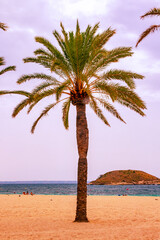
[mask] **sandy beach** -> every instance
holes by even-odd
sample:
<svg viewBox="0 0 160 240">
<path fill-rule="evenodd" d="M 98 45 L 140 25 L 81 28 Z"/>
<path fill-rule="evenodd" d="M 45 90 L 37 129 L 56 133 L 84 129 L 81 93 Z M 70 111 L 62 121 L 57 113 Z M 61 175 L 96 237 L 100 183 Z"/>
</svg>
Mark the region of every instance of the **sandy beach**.
<svg viewBox="0 0 160 240">
<path fill-rule="evenodd" d="M 18 195 L 0 195 L 0 240 L 56 240 L 67 240 L 78 239 L 82 240 L 86 239 L 99 240 L 142 240 L 160 240 L 160 197 L 142 197 L 120 196 L 88 196 L 88 217 L 90 221 L 89 223 L 74 223 L 76 203 L 76 196 L 58 196 L 36 195 L 32 196 Z"/>
</svg>

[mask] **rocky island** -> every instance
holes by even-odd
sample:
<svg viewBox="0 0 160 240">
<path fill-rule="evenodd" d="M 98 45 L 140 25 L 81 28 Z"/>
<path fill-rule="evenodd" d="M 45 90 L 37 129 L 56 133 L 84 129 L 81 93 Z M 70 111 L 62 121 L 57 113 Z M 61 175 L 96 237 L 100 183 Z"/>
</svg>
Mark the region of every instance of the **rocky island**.
<svg viewBox="0 0 160 240">
<path fill-rule="evenodd" d="M 142 171 L 134 170 L 117 170 L 115 171 L 111 171 L 99 176 L 96 180 L 89 183 L 91 185 L 160 185 L 160 179 L 154 176 Z"/>
</svg>

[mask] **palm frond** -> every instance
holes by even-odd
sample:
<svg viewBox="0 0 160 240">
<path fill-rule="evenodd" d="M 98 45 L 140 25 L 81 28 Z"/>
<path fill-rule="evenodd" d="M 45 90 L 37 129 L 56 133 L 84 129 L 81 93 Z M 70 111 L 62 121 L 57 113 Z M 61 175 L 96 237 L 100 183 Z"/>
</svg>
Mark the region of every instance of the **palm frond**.
<svg viewBox="0 0 160 240">
<path fill-rule="evenodd" d="M 122 58 L 128 57 L 133 55 L 132 48 L 130 47 L 118 47 L 120 48 L 116 48 L 110 51 L 107 51 L 103 50 L 99 51 L 98 55 L 94 59 L 90 65 L 89 68 L 87 75 L 88 77 L 92 77 L 95 73 L 97 73 L 101 71 L 106 67 L 113 63 L 117 62 Z"/>
<path fill-rule="evenodd" d="M 42 100 L 47 97 L 51 96 L 55 94 L 55 89 L 47 89 L 49 90 L 44 90 L 41 92 L 35 92 L 34 94 L 34 91 L 31 95 L 31 99 L 32 97 L 33 101 L 30 105 L 28 111 L 29 114 L 30 112 L 33 108 L 35 106 Z"/>
<path fill-rule="evenodd" d="M 102 79 L 109 80 L 121 80 L 125 82 L 131 89 L 134 89 L 135 87 L 135 83 L 133 79 L 142 79 L 145 77 L 139 74 L 128 71 L 119 70 L 113 69 L 114 70 L 110 70 L 102 75 Z"/>
<path fill-rule="evenodd" d="M 151 26 L 147 29 L 141 34 L 139 39 L 136 44 L 136 48 L 140 42 L 147 36 L 151 33 L 152 33 L 159 29 L 160 27 L 160 25 L 153 25 Z"/>
<path fill-rule="evenodd" d="M 51 88 L 50 87 L 54 85 L 52 82 L 45 82 L 37 86 L 33 89 L 31 93 L 33 96 L 40 93 L 45 90 L 49 87 L 50 90 Z"/>
<path fill-rule="evenodd" d="M 5 65 L 5 61 L 3 57 L 0 57 L 0 66 L 1 66 Z"/>
<path fill-rule="evenodd" d="M 15 91 L 7 91 L 3 90 L 5 91 L 0 91 L 0 95 L 13 94 L 24 95 L 22 96 L 30 97 L 31 95 L 31 93 L 24 91 L 19 90 Z"/>
<path fill-rule="evenodd" d="M 49 75 L 48 75 L 41 73 L 35 73 L 33 74 L 27 75 L 23 75 L 18 79 L 17 83 L 20 84 L 29 80 L 34 79 L 40 79 L 49 81 L 53 84 L 56 85 L 60 83 L 57 79 Z"/>
<path fill-rule="evenodd" d="M 103 114 L 101 110 L 96 102 L 93 97 L 90 99 L 90 103 L 89 104 L 90 106 L 98 117 L 107 125 L 110 126 L 110 125 L 107 120 Z"/>
<path fill-rule="evenodd" d="M 63 123 L 65 128 L 68 129 L 69 127 L 69 123 L 68 119 L 69 115 L 70 104 L 71 102 L 70 98 L 65 102 L 63 103 L 62 110 L 62 117 Z"/>
<path fill-rule="evenodd" d="M 87 65 L 87 69 L 91 66 L 96 62 L 101 59 L 106 51 L 104 51 L 103 47 L 108 41 L 116 32 L 117 31 L 110 29 L 112 28 L 108 28 L 108 29 L 100 34 L 98 34 L 95 36 L 91 35 L 91 39 L 90 37 L 89 40 L 90 44 L 89 47 L 87 42 L 86 49 L 88 49 L 90 54 L 88 54 L 88 57 L 86 62 L 88 66 Z M 99 24 L 95 25 L 95 30 L 97 30 L 99 26 Z M 95 31 L 94 32 L 95 34 Z"/>
<path fill-rule="evenodd" d="M 36 56 L 39 55 L 45 56 L 51 59 L 53 58 L 53 56 L 50 52 L 43 49 L 44 48 L 40 48 L 36 50 L 35 49 L 34 53 Z"/>
<path fill-rule="evenodd" d="M 52 45 L 54 44 L 51 44 L 48 40 L 43 37 L 35 37 L 35 41 L 41 44 L 47 48 L 50 52 L 52 54 L 56 53 L 54 52 L 56 51 L 60 52 Z"/>
<path fill-rule="evenodd" d="M 0 75 L 1 75 L 9 71 L 15 71 L 16 69 L 16 67 L 14 66 L 10 66 L 8 67 L 7 67 L 4 69 L 0 71 Z"/>
<path fill-rule="evenodd" d="M 76 32 L 77 37 L 80 33 L 80 28 L 78 19 L 77 18 L 76 31 Z"/>
<path fill-rule="evenodd" d="M 139 108 L 144 109 L 146 109 L 146 106 L 143 100 L 132 90 L 128 88 L 123 86 L 118 86 L 117 84 L 117 88 L 116 90 L 117 94 L 117 98 L 116 101 L 118 100 L 122 100 L 127 101 L 133 104 Z"/>
<path fill-rule="evenodd" d="M 68 59 L 68 55 L 66 50 L 65 43 L 60 34 L 55 30 L 53 33 L 53 34 L 56 39 L 64 54 L 66 58 L 67 59 Z"/>
<path fill-rule="evenodd" d="M 68 81 L 67 79 L 66 81 L 60 84 L 59 85 L 59 86 L 55 88 L 56 96 L 56 97 L 57 102 L 60 98 L 62 94 L 62 91 L 65 90 L 70 83 L 69 79 Z"/>
<path fill-rule="evenodd" d="M 74 56 L 74 46 L 75 48 L 74 41 L 74 34 L 73 32 L 69 32 L 69 34 L 68 34 L 65 30 L 64 25 L 63 27 L 62 21 L 60 24 L 62 33 L 64 38 L 64 41 L 62 38 L 59 34 L 54 34 L 56 38 L 57 39 L 60 46 L 66 57 L 66 58 L 72 67 L 72 70 L 75 71 Z M 72 44 L 72 49 L 71 47 Z M 67 36 L 69 35 L 69 37 Z"/>
<path fill-rule="evenodd" d="M 5 23 L 0 22 L 0 29 L 1 29 L 5 31 L 9 28 L 8 27 Z"/>
<path fill-rule="evenodd" d="M 117 98 L 117 88 L 118 84 L 108 83 L 105 81 L 99 81 L 95 83 L 93 87 L 94 87 L 94 89 L 99 91 L 99 93 L 102 93 L 108 96 L 112 99 L 113 103 Z"/>
<path fill-rule="evenodd" d="M 45 61 L 38 58 L 30 57 L 26 58 L 23 59 L 24 63 L 29 63 L 34 62 L 32 63 L 37 63 L 48 69 L 52 68 L 51 67 L 51 61 L 46 61 L 48 60 Z"/>
<path fill-rule="evenodd" d="M 118 100 L 119 99 L 129 101 L 134 104 L 138 107 L 142 109 L 146 109 L 146 106 L 143 100 L 131 89 L 127 87 L 123 86 L 120 85 L 116 83 L 117 84 L 109 84 L 106 82 L 102 81 L 97 83 L 94 85 L 94 88 L 100 91 L 100 93 L 104 94 L 105 96 L 109 96 L 111 98 L 113 102 Z"/>
<path fill-rule="evenodd" d="M 126 107 L 131 109 L 132 110 L 136 112 L 142 116 L 145 116 L 145 114 L 137 105 L 132 102 L 131 102 L 128 100 L 117 99 L 117 102 Z"/>
<path fill-rule="evenodd" d="M 19 112 L 25 107 L 29 104 L 30 104 L 31 100 L 28 98 L 26 99 L 25 99 L 18 104 L 15 108 L 12 114 L 12 117 L 16 117 Z"/>
<path fill-rule="evenodd" d="M 83 66 L 84 59 L 82 51 L 83 51 L 84 36 L 85 35 L 80 33 L 79 24 L 77 23 L 75 36 L 73 32 L 69 32 L 69 34 L 67 34 L 62 23 L 61 24 L 62 33 L 64 37 L 64 42 L 61 37 L 61 36 L 56 33 L 55 37 L 58 39 L 58 42 L 63 52 L 66 59 L 66 60 L 71 67 L 70 70 L 71 71 L 77 76 L 77 79 L 79 79 L 80 73 L 82 71 L 84 64 Z"/>
<path fill-rule="evenodd" d="M 104 108 L 112 114 L 117 118 L 123 122 L 126 123 L 121 117 L 119 113 L 117 111 L 110 103 L 105 100 L 101 98 L 97 98 L 96 96 L 96 98 Z"/>
<path fill-rule="evenodd" d="M 31 131 L 31 133 L 34 133 L 36 127 L 40 119 L 48 114 L 49 111 L 56 105 L 57 105 L 58 102 L 51 104 L 46 107 L 37 119 L 32 126 Z"/>
<path fill-rule="evenodd" d="M 82 72 L 89 57 L 89 53 L 91 49 L 93 38 L 94 35 L 99 26 L 99 24 L 96 24 L 93 28 L 92 30 L 89 24 L 85 32 L 81 33 L 80 31 L 79 24 L 78 22 L 77 28 L 75 36 L 73 32 L 71 32 L 67 33 L 64 28 L 63 24 L 61 22 L 61 26 L 63 37 L 64 35 L 64 41 L 62 38 L 56 31 L 53 33 L 57 40 L 65 56 L 67 61 L 68 61 L 72 68 L 72 70 L 75 74 L 80 76 L 81 71 Z"/>
<path fill-rule="evenodd" d="M 106 59 L 105 66 L 109 64 L 109 63 L 118 62 L 119 60 L 119 59 L 131 56 L 133 55 L 132 48 L 130 47 L 119 47 L 117 48 L 116 48 L 107 52 L 106 53 Z"/>
<path fill-rule="evenodd" d="M 57 65 L 63 69 L 63 70 L 68 71 L 70 70 L 70 67 L 68 63 L 61 52 L 55 47 L 46 39 L 42 37 L 35 37 L 36 42 L 38 42 L 44 45 L 53 55 L 56 61 L 56 65 Z M 51 70 L 53 71 L 53 67 Z"/>
<path fill-rule="evenodd" d="M 95 34 L 97 30 L 99 27 L 99 23 L 98 23 L 92 28 L 89 24 L 87 27 L 86 31 L 82 33 L 81 34 L 82 37 L 80 49 L 81 49 L 80 66 L 79 68 L 82 72 L 86 65 L 86 64 L 90 64 L 89 63 L 93 57 L 94 54 L 94 57 L 96 53 L 95 52 L 96 47 L 97 47 L 94 40 L 95 40 Z"/>
<path fill-rule="evenodd" d="M 109 40 L 116 32 L 116 30 L 112 30 L 110 26 L 109 28 L 100 34 L 96 35 L 94 39 L 92 47 L 95 52 L 97 49 L 101 49 Z"/>
<path fill-rule="evenodd" d="M 84 32 L 88 35 L 89 32 L 89 38 L 92 39 L 95 35 L 95 34 L 97 31 L 99 27 L 100 23 L 99 21 L 98 23 L 97 23 L 92 27 L 89 25 L 88 24 L 86 31 Z"/>
<path fill-rule="evenodd" d="M 141 20 L 142 19 L 147 16 L 160 16 L 160 8 L 154 8 L 152 9 L 143 15 L 141 16 Z"/>
</svg>

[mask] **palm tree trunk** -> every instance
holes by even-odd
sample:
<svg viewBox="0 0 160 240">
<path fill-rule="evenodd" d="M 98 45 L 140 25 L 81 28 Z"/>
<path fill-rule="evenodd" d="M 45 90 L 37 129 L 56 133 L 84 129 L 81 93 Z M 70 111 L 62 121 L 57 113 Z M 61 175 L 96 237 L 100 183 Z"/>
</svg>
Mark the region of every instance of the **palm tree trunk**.
<svg viewBox="0 0 160 240">
<path fill-rule="evenodd" d="M 77 132 L 77 141 L 79 157 L 78 168 L 78 175 L 77 194 L 77 205 L 75 222 L 88 222 L 86 209 L 87 211 L 87 160 L 88 142 L 88 138 L 89 140 L 88 133 L 87 123 L 86 114 L 86 105 L 84 104 L 78 104 L 76 105 L 77 113 L 77 120 L 76 124 Z"/>
</svg>

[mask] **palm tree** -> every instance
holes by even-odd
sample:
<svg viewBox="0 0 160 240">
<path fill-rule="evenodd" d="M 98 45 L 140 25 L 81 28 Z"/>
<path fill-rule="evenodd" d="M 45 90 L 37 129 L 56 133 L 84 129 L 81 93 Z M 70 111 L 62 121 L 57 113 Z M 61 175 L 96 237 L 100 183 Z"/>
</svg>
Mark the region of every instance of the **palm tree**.
<svg viewBox="0 0 160 240">
<path fill-rule="evenodd" d="M 48 105 L 33 124 L 31 131 L 33 133 L 38 122 L 43 117 L 60 102 L 64 101 L 62 107 L 62 118 L 65 128 L 68 129 L 69 125 L 68 119 L 70 106 L 71 104 L 76 107 L 77 116 L 76 121 L 76 127 L 78 151 L 79 156 L 78 169 L 77 200 L 77 205 L 75 221 L 80 222 L 88 222 L 86 209 L 87 203 L 87 156 L 89 136 L 86 115 L 86 106 L 88 103 L 97 116 L 108 126 L 110 125 L 99 106 L 100 105 L 124 123 L 125 122 L 115 108 L 110 102 L 117 102 L 133 110 L 143 116 L 145 115 L 143 111 L 146 108 L 144 103 L 138 95 L 134 92 L 135 86 L 134 79 L 143 79 L 142 75 L 128 71 L 116 69 L 111 69 L 105 72 L 101 72 L 112 63 L 118 62 L 122 58 L 132 56 L 133 53 L 130 47 L 121 47 L 110 50 L 106 50 L 104 46 L 116 31 L 109 28 L 100 34 L 96 34 L 99 27 L 99 23 L 92 27 L 89 24 L 85 31 L 81 33 L 78 21 L 77 20 L 76 32 L 66 32 L 61 22 L 62 36 L 56 31 L 52 32 L 59 45 L 60 49 L 59 51 L 53 44 L 43 37 L 35 37 L 36 42 L 40 43 L 45 48 L 39 48 L 34 52 L 35 56 L 23 59 L 25 63 L 29 62 L 38 63 L 56 75 L 53 76 L 42 73 L 36 73 L 28 75 L 24 75 L 18 79 L 17 83 L 20 84 L 32 79 L 41 79 L 42 83 L 34 88 L 32 92 L 20 91 L 1 91 L 0 94 L 21 94 L 25 96 L 25 99 L 17 105 L 13 112 L 12 116 L 15 117 L 24 107 L 28 106 L 28 113 L 32 110 L 35 105 L 47 97 L 55 95 L 56 101 Z M 58 76 L 58 80 L 55 76 Z"/>
<path fill-rule="evenodd" d="M 151 33 L 152 33 L 159 29 L 160 27 L 160 25 L 152 25 L 144 31 L 140 36 L 138 42 L 137 40 L 136 47 L 137 47 L 140 42 L 147 36 Z M 148 16 L 160 16 L 160 8 L 154 8 L 152 9 L 148 12 L 141 16 L 141 20 L 142 19 Z"/>
<path fill-rule="evenodd" d="M 10 66 L 8 67 L 7 67 L 3 69 L 0 71 L 0 75 L 4 74 L 6 72 L 11 71 L 16 69 L 16 67 L 14 66 Z M 1 29 L 5 31 L 7 30 L 8 26 L 5 24 L 0 22 L 0 29 Z M 3 57 L 0 57 L 0 66 L 6 65 L 5 64 L 5 62 Z"/>
</svg>

